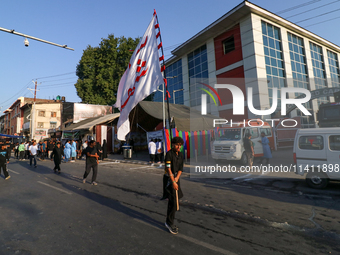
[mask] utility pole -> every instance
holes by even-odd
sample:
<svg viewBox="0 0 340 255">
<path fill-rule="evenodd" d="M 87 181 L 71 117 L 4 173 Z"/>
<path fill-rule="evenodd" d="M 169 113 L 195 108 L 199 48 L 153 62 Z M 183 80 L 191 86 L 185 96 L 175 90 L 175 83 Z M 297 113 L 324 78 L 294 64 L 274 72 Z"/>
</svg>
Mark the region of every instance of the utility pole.
<svg viewBox="0 0 340 255">
<path fill-rule="evenodd" d="M 33 106 L 31 112 L 31 139 L 32 141 L 35 137 L 34 138 L 35 126 L 35 111 L 36 95 L 38 83 L 37 85 L 37 79 L 34 83 L 33 79 L 32 81 L 35 85 L 34 93 L 34 97 Z M 29 90 L 32 92 L 30 88 Z"/>
</svg>

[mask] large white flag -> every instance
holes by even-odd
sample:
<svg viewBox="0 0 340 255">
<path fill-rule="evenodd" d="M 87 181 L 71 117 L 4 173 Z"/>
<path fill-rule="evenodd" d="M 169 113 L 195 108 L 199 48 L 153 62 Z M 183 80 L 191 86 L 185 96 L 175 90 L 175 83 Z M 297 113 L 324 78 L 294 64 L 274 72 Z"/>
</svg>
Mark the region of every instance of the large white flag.
<svg viewBox="0 0 340 255">
<path fill-rule="evenodd" d="M 137 104 L 153 92 L 157 90 L 158 86 L 163 83 L 163 78 L 160 65 L 159 51 L 159 47 L 156 36 L 156 29 L 159 25 L 156 25 L 156 18 L 154 15 L 144 35 L 135 50 L 130 60 L 129 65 L 120 81 L 117 94 L 117 100 L 115 105 L 120 111 L 120 115 L 117 127 L 117 138 L 120 140 L 125 140 L 125 137 L 130 131 L 129 113 Z M 157 36 L 159 36 L 159 32 Z"/>
</svg>

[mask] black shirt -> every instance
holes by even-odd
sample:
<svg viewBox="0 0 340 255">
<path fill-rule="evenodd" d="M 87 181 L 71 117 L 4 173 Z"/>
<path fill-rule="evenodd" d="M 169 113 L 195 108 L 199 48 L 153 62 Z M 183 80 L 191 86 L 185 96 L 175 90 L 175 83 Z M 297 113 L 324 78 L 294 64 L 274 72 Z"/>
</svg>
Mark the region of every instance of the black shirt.
<svg viewBox="0 0 340 255">
<path fill-rule="evenodd" d="M 166 167 L 169 163 L 170 161 L 171 167 L 171 171 L 175 176 L 179 171 L 183 171 L 183 166 L 184 162 L 183 157 L 183 155 L 180 151 L 177 155 L 175 151 L 171 149 L 166 153 L 165 162 Z"/>
<path fill-rule="evenodd" d="M 251 149 L 253 146 L 253 144 L 251 140 L 247 138 L 243 138 L 243 142 L 244 148 L 246 152 L 252 152 L 252 149 Z"/>
<path fill-rule="evenodd" d="M 3 164 L 7 162 L 8 160 L 9 162 L 9 156 L 8 151 L 7 149 L 3 150 L 0 148 L 0 164 Z"/>
<path fill-rule="evenodd" d="M 86 149 L 86 163 L 89 164 L 97 164 L 97 160 L 96 157 L 91 157 L 87 156 L 87 154 L 89 151 L 90 155 L 94 155 L 98 152 L 97 151 L 96 147 L 91 148 L 89 145 Z"/>
</svg>

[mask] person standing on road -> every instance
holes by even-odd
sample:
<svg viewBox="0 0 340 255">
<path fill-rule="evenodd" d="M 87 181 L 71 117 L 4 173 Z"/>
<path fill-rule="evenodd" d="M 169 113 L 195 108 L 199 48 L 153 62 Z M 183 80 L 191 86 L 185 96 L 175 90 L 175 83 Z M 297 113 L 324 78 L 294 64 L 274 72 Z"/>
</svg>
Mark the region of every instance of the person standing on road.
<svg viewBox="0 0 340 255">
<path fill-rule="evenodd" d="M 20 161 L 24 160 L 25 152 L 25 147 L 24 142 L 21 142 L 21 143 L 18 148 L 20 158 L 19 156 L 19 159 Z"/>
<path fill-rule="evenodd" d="M 183 196 L 183 194 L 180 185 L 180 177 L 182 173 L 183 169 L 184 160 L 183 159 L 183 154 L 179 151 L 184 143 L 183 139 L 180 137 L 174 137 L 172 140 L 172 149 L 167 152 L 165 159 L 165 173 L 163 177 L 163 184 L 166 178 L 167 182 L 167 186 L 165 188 L 165 193 L 168 200 L 167 215 L 165 225 L 171 234 L 178 234 L 178 228 L 174 224 L 175 214 L 178 209 L 179 201 Z"/>
<path fill-rule="evenodd" d="M 264 132 L 261 132 L 261 137 L 262 137 L 260 141 L 257 142 L 260 142 L 262 144 L 263 150 L 263 154 L 265 154 L 261 158 L 259 162 L 261 165 L 264 159 L 266 159 L 266 164 L 270 164 L 269 163 L 270 158 L 272 158 L 271 150 L 269 144 L 269 139 L 266 137 Z"/>
<path fill-rule="evenodd" d="M 29 148 L 30 156 L 30 166 L 32 166 L 32 161 L 34 158 L 34 166 L 36 169 L 37 165 L 37 157 L 38 147 L 35 140 L 33 140 L 32 144 Z"/>
<path fill-rule="evenodd" d="M 85 155 L 87 147 L 88 147 L 88 142 L 86 139 L 82 145 L 82 150 L 80 158 L 81 160 L 84 154 Z"/>
<path fill-rule="evenodd" d="M 65 145 L 64 152 L 65 158 L 65 162 L 66 164 L 71 156 L 71 148 L 70 141 L 68 140 Z"/>
<path fill-rule="evenodd" d="M 30 157 L 29 149 L 30 143 L 27 141 L 26 140 L 25 147 L 25 159 L 29 159 Z"/>
<path fill-rule="evenodd" d="M 51 155 L 55 146 L 54 145 L 52 140 L 51 139 L 48 143 L 47 147 L 48 153 L 48 158 L 51 158 L 52 159 Z"/>
<path fill-rule="evenodd" d="M 247 161 L 250 168 L 251 168 L 253 164 L 254 152 L 253 142 L 251 140 L 251 134 L 249 133 L 247 133 L 243 139 L 243 144 L 247 158 Z"/>
<path fill-rule="evenodd" d="M 153 139 L 151 139 L 148 145 L 149 152 L 150 158 L 150 164 L 153 164 L 155 161 L 156 149 L 156 145 Z"/>
<path fill-rule="evenodd" d="M 102 158 L 104 161 L 104 158 L 107 158 L 107 144 L 106 139 L 103 140 L 102 151 L 103 151 Z"/>
<path fill-rule="evenodd" d="M 10 176 L 7 170 L 7 165 L 9 162 L 10 157 L 9 156 L 8 151 L 6 147 L 7 147 L 5 143 L 1 143 L 0 148 L 0 174 L 1 172 L 1 168 L 3 172 L 5 177 L 5 180 L 7 180 L 11 177 Z"/>
<path fill-rule="evenodd" d="M 62 158 L 64 154 L 63 149 L 62 150 L 61 145 L 59 141 L 56 146 L 53 150 L 51 154 L 51 161 L 54 160 L 55 167 L 53 169 L 55 173 L 56 173 L 58 169 L 58 174 L 62 173 L 61 172 L 61 170 L 60 166 Z"/>
<path fill-rule="evenodd" d="M 72 139 L 70 146 L 71 144 L 71 161 L 69 162 L 75 162 L 75 157 L 76 159 L 77 153 L 76 154 L 77 147 L 76 142 Z"/>
<path fill-rule="evenodd" d="M 43 162 L 45 159 L 46 150 L 46 146 L 45 142 L 41 142 L 40 145 L 40 153 L 41 151 L 40 156 L 40 158 Z"/>
<path fill-rule="evenodd" d="M 93 185 L 97 185 L 96 180 L 98 168 L 98 161 L 99 155 L 98 157 L 97 150 L 95 145 L 95 141 L 91 140 L 89 143 L 89 145 L 86 150 L 86 165 L 85 172 L 83 177 L 83 181 L 84 185 L 86 183 L 86 179 L 90 172 L 92 167 L 93 174 L 92 175 L 92 180 L 91 184 Z"/>
</svg>

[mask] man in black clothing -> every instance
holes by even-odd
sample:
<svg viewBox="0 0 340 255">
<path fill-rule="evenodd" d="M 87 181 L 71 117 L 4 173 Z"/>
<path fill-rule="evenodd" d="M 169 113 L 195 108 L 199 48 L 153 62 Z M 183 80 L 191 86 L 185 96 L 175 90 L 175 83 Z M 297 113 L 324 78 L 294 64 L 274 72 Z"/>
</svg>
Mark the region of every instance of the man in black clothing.
<svg viewBox="0 0 340 255">
<path fill-rule="evenodd" d="M 253 163 L 254 153 L 253 142 L 251 140 L 251 134 L 247 133 L 243 139 L 243 144 L 247 158 L 247 161 L 250 168 L 252 167 Z"/>
<path fill-rule="evenodd" d="M 179 179 L 182 173 L 183 169 L 184 160 L 183 159 L 183 155 L 180 151 L 181 147 L 184 143 L 182 137 L 174 137 L 172 140 L 172 149 L 167 152 L 165 159 L 165 172 L 163 178 L 163 184 L 167 179 L 167 184 L 165 188 L 165 193 L 168 200 L 167 215 L 165 225 L 172 234 L 178 234 L 178 228 L 174 224 L 175 214 L 178 209 L 179 203 L 179 199 L 183 197 L 182 191 L 180 187 L 180 183 Z"/>
<path fill-rule="evenodd" d="M 0 149 L 0 174 L 1 172 L 1 168 L 4 173 L 5 179 L 6 180 L 8 180 L 10 177 L 7 170 L 7 165 L 9 162 L 9 158 L 8 150 L 6 144 L 2 143 L 1 142 Z"/>
<path fill-rule="evenodd" d="M 86 183 L 86 179 L 90 172 L 92 167 L 93 172 L 91 185 L 97 185 L 96 180 L 98 168 L 98 160 L 99 156 L 98 156 L 96 147 L 95 146 L 95 141 L 91 141 L 90 140 L 89 145 L 86 149 L 86 167 L 85 172 L 83 178 L 83 183 Z"/>
<path fill-rule="evenodd" d="M 56 147 L 54 147 L 54 148 L 51 155 L 51 161 L 54 160 L 55 167 L 53 169 L 56 174 L 57 171 L 58 169 L 58 174 L 62 173 L 61 172 L 60 166 L 62 158 L 64 154 L 63 149 L 62 150 L 60 142 L 58 142 Z"/>
</svg>

